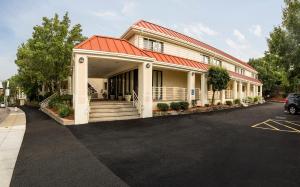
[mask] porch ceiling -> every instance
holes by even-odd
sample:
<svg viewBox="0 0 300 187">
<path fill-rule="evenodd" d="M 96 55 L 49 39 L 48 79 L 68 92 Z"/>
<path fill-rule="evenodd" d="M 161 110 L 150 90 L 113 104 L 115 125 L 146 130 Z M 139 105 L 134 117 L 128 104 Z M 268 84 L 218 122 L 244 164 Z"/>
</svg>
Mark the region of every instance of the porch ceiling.
<svg viewBox="0 0 300 187">
<path fill-rule="evenodd" d="M 106 78 L 112 74 L 124 71 L 128 69 L 131 69 L 137 66 L 137 64 L 136 63 L 118 60 L 103 59 L 95 58 L 89 58 L 88 61 L 88 77 L 91 78 Z"/>
</svg>

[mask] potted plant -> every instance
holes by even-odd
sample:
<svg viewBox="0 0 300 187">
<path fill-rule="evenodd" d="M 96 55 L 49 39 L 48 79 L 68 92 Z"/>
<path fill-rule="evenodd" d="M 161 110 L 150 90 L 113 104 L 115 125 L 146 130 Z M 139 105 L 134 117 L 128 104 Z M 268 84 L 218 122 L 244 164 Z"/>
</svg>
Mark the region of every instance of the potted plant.
<svg viewBox="0 0 300 187">
<path fill-rule="evenodd" d="M 132 97 L 131 93 L 129 92 L 128 91 L 125 95 L 125 100 L 128 102 L 130 102 Z"/>
<path fill-rule="evenodd" d="M 118 98 L 119 101 L 123 100 L 123 96 L 122 93 L 119 93 Z"/>
<path fill-rule="evenodd" d="M 107 99 L 107 93 L 105 92 L 104 91 L 102 95 L 103 99 Z"/>
<path fill-rule="evenodd" d="M 112 95 L 111 93 L 110 98 L 111 100 L 115 100 L 115 95 Z"/>
</svg>

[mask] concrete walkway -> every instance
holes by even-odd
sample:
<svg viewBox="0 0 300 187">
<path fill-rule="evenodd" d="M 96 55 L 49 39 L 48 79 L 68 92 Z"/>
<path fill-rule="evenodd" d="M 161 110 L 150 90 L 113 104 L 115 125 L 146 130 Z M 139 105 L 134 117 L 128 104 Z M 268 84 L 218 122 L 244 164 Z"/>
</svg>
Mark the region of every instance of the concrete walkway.
<svg viewBox="0 0 300 187">
<path fill-rule="evenodd" d="M 15 112 L 14 108 L 9 108 L 10 112 L 8 116 L 0 123 L 0 180 L 0 186 L 3 187 L 8 187 L 10 184 L 13 172 L 15 165 L 23 139 L 26 127 L 26 119 L 25 114 L 22 110 L 18 109 Z"/>
</svg>

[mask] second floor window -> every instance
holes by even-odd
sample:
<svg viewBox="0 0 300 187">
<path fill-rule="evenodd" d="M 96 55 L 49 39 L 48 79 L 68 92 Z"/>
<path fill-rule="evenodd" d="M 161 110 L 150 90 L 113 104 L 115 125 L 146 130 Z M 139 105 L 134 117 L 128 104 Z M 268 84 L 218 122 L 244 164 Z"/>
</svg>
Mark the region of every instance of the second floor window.
<svg viewBox="0 0 300 187">
<path fill-rule="evenodd" d="M 163 53 L 163 44 L 164 43 L 160 42 L 146 38 L 144 38 L 144 49 L 153 51 Z"/>
<path fill-rule="evenodd" d="M 210 62 L 210 58 L 207 56 L 203 56 L 203 62 L 207 64 L 211 63 Z"/>
</svg>

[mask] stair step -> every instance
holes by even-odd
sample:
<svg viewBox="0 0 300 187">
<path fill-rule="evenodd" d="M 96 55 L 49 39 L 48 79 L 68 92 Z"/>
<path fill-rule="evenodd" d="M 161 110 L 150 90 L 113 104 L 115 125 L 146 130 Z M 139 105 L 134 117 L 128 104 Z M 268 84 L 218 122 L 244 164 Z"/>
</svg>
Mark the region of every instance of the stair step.
<svg viewBox="0 0 300 187">
<path fill-rule="evenodd" d="M 134 115 L 136 116 L 128 116 L 112 117 L 105 117 L 95 118 L 91 118 L 90 117 L 89 122 L 96 122 L 105 121 L 109 121 L 124 120 L 136 119 L 140 118 L 139 115 Z"/>
<path fill-rule="evenodd" d="M 90 105 L 132 105 L 132 103 L 130 102 L 91 102 Z"/>
<path fill-rule="evenodd" d="M 90 113 L 90 118 L 106 117 L 114 117 L 129 116 L 133 116 L 138 115 L 138 112 L 137 111 L 133 111 L 131 112 L 124 112 L 108 113 L 102 113 L 104 112 L 96 113 Z"/>
<path fill-rule="evenodd" d="M 90 113 L 112 113 L 127 112 L 131 112 L 136 111 L 137 113 L 137 109 L 133 107 L 127 107 L 125 108 L 92 108 L 90 109 Z"/>
<path fill-rule="evenodd" d="M 131 105 L 92 105 L 91 104 L 90 109 L 112 109 L 127 108 L 136 108 Z"/>
</svg>

